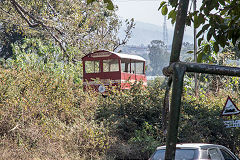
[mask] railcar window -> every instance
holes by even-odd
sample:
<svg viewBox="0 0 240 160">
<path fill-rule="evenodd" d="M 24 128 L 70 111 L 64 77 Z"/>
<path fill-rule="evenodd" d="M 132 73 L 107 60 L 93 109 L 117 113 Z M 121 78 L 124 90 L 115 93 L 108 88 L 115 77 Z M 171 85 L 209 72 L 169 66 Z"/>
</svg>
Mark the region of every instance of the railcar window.
<svg viewBox="0 0 240 160">
<path fill-rule="evenodd" d="M 85 72 L 88 73 L 99 73 L 100 71 L 100 62 L 98 61 L 85 61 Z"/>
<path fill-rule="evenodd" d="M 144 62 L 136 62 L 136 74 L 144 74 Z"/>
<path fill-rule="evenodd" d="M 117 59 L 111 59 L 109 60 L 103 60 L 103 72 L 114 72 L 119 71 L 119 64 Z"/>
<path fill-rule="evenodd" d="M 134 74 L 136 73 L 136 63 L 135 62 L 131 62 L 131 73 Z"/>
<path fill-rule="evenodd" d="M 121 59 L 121 71 L 123 72 L 130 73 L 130 60 L 126 59 Z"/>
</svg>

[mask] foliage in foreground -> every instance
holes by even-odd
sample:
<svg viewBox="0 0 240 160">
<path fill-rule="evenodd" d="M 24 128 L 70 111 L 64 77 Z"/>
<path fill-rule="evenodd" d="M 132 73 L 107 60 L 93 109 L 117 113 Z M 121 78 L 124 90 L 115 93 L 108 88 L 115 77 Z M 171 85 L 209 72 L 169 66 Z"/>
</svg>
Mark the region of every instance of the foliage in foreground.
<svg viewBox="0 0 240 160">
<path fill-rule="evenodd" d="M 110 95 L 105 99 L 101 101 L 97 114 L 97 119 L 99 120 L 109 127 L 111 135 L 117 136 L 117 146 L 110 146 L 118 150 L 118 154 L 115 155 L 117 159 L 132 158 L 144 159 L 149 158 L 149 156 L 157 146 L 164 145 L 166 142 L 166 135 L 161 122 L 163 98 L 164 94 L 163 84 L 159 80 L 155 80 L 146 90 L 142 89 L 140 85 L 133 85 L 131 90 L 123 92 L 116 92 Z M 240 132 L 239 128 L 225 128 L 223 122 L 223 121 L 228 119 L 220 116 L 227 97 L 226 96 L 229 92 L 223 89 L 223 88 L 217 93 L 210 91 L 206 94 L 204 87 L 200 90 L 199 97 L 192 96 L 193 94 L 192 90 L 186 87 L 185 90 L 182 103 L 182 108 L 180 118 L 178 143 L 210 143 L 221 144 L 229 148 L 237 154 L 239 154 L 240 148 L 239 132 Z M 238 92 L 234 92 L 234 88 L 239 88 L 235 83 L 234 78 L 230 78 L 231 80 L 226 85 L 229 90 L 232 90 L 232 97 L 236 100 L 240 98 Z"/>
<path fill-rule="evenodd" d="M 95 118 L 99 121 L 104 122 L 104 124 L 110 127 L 110 133 L 119 139 L 115 146 L 111 146 L 110 150 L 110 154 L 116 150 L 119 152 L 115 155 L 117 159 L 124 159 L 128 158 L 132 159 L 136 158 L 139 159 L 144 158 L 148 158 L 157 145 L 161 144 L 163 133 L 160 131 L 161 127 L 161 121 L 160 116 L 161 112 L 162 98 L 165 90 L 158 88 L 160 84 L 156 82 L 153 86 L 147 89 L 143 89 L 140 84 L 133 84 L 131 89 L 121 92 L 115 90 L 109 94 L 107 98 L 101 99 L 99 103 L 98 111 Z"/>
<path fill-rule="evenodd" d="M 166 144 L 166 135 L 162 128 L 162 122 L 161 122 L 164 91 L 164 83 L 159 79 L 152 82 L 147 88 L 143 89 L 140 84 L 133 84 L 131 90 L 121 92 L 114 90 L 105 98 L 89 92 L 84 93 L 79 84 L 74 83 L 72 78 L 67 79 L 58 78 L 45 72 L 17 68 L 9 69 L 0 68 L 0 153 L 3 159 L 91 159 L 129 159 L 133 158 L 144 159 L 148 158 L 157 146 Z M 179 136 L 178 142 L 200 142 L 222 144 L 232 149 L 236 153 L 240 152 L 239 128 L 230 129 L 224 128 L 223 121 L 225 118 L 219 116 L 225 102 L 227 91 L 222 88 L 217 93 L 205 90 L 203 85 L 198 99 L 192 96 L 192 91 L 187 87 L 185 87 L 180 121 Z M 238 90 L 234 89 L 231 96 L 236 103 L 239 98 Z M 232 79 L 228 82 L 230 88 L 239 88 L 238 84 Z M 184 85 L 187 86 L 190 82 Z"/>
<path fill-rule="evenodd" d="M 104 128 L 101 123 L 97 124 L 92 118 L 95 112 L 96 105 L 96 100 L 95 96 L 91 96 L 83 92 L 80 86 L 73 83 L 72 79 L 68 80 L 58 79 L 43 72 L 28 70 L 22 70 L 18 68 L 12 69 L 6 69 L 0 68 L 0 154 L 2 159 L 78 159 L 83 158 L 87 159 L 92 158 L 96 159 L 104 156 L 105 150 L 109 147 L 111 140 L 107 128 Z"/>
</svg>

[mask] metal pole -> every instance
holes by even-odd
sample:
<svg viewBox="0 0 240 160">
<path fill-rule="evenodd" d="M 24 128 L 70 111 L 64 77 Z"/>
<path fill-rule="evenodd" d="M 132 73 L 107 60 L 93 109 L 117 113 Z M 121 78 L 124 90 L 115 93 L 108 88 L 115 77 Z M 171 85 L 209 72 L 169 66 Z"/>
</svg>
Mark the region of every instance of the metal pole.
<svg viewBox="0 0 240 160">
<path fill-rule="evenodd" d="M 179 63 L 175 63 L 174 65 L 173 63 L 173 77 L 172 81 L 173 81 L 172 93 L 171 106 L 170 104 L 169 120 L 167 136 L 166 148 L 165 159 L 168 160 L 173 160 L 175 157 L 176 144 L 177 140 L 178 129 L 179 119 L 180 113 L 181 101 L 183 86 L 183 80 L 186 69 L 186 66 Z"/>
</svg>

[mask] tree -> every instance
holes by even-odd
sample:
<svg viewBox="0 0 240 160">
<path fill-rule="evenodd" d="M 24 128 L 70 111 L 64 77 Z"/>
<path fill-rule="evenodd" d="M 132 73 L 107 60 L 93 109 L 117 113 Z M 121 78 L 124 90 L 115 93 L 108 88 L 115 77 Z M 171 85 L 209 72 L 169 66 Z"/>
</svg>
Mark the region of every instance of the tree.
<svg viewBox="0 0 240 160">
<path fill-rule="evenodd" d="M 166 48 L 167 48 L 163 41 L 159 40 L 152 40 L 150 44 L 151 45 L 148 45 L 149 54 L 148 54 L 150 61 L 150 65 L 152 69 L 151 74 L 152 75 L 162 75 L 162 71 L 163 67 L 164 67 L 168 64 L 169 56 L 170 56 L 167 51 Z"/>
<path fill-rule="evenodd" d="M 202 41 L 207 37 L 207 41 L 214 40 L 213 49 L 217 53 L 219 50 L 220 46 L 223 48 L 230 45 L 231 43 L 236 46 L 240 49 L 240 45 L 239 41 L 240 35 L 240 27 L 239 29 L 240 21 L 240 2 L 237 0 L 203 0 L 199 11 L 192 12 L 189 9 L 187 17 L 186 25 L 191 26 L 191 22 L 195 26 L 193 27 L 198 28 L 202 26 L 197 35 L 198 41 L 198 45 L 200 46 Z M 164 0 L 160 5 L 159 9 L 161 9 L 163 15 L 169 14 L 168 15 L 168 18 L 172 20 L 172 23 L 175 23 L 178 4 L 178 0 L 169 0 L 169 5 L 174 8 L 168 13 L 168 5 Z"/>
<path fill-rule="evenodd" d="M 82 55 L 98 49 L 103 48 L 111 50 L 116 49 L 117 46 L 125 44 L 129 37 L 126 33 L 127 38 L 121 41 L 116 37 L 121 24 L 121 22 L 115 13 L 115 10 L 109 10 L 107 4 L 103 2 L 98 3 L 94 2 L 88 5 L 86 2 L 77 0 L 69 1 L 65 0 L 61 1 L 51 0 L 45 0 L 41 1 L 33 0 L 28 1 L 20 0 L 5 0 L 0 2 L 0 23 L 1 23 L 8 27 L 15 25 L 19 28 L 24 35 L 28 36 L 41 38 L 44 40 L 51 41 L 57 45 L 60 46 L 64 53 L 64 58 L 69 60 L 73 58 L 79 59 L 79 55 Z M 130 21 L 128 26 L 131 26 L 127 32 L 128 34 L 133 27 L 135 22 Z"/>
<path fill-rule="evenodd" d="M 193 60 L 193 56 L 190 54 L 188 53 L 193 53 L 194 47 L 195 46 L 191 43 L 187 42 L 183 42 L 181 50 L 181 55 L 180 59 L 186 61 L 190 61 L 191 60 L 192 61 Z"/>
</svg>

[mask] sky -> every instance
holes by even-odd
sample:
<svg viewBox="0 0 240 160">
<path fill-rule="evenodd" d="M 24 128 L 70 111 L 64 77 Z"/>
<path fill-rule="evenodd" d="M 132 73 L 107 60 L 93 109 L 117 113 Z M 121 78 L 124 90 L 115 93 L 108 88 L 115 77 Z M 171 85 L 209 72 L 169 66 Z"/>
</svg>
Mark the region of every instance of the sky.
<svg viewBox="0 0 240 160">
<path fill-rule="evenodd" d="M 133 18 L 137 21 L 154 24 L 160 26 L 162 26 L 163 22 L 163 16 L 162 16 L 160 11 L 158 11 L 159 6 L 161 2 L 160 0 L 113 0 L 113 3 L 117 5 L 119 7 L 117 13 L 120 17 L 125 18 L 129 18 L 127 19 Z M 172 26 L 170 22 L 168 24 L 170 28 Z"/>
<path fill-rule="evenodd" d="M 121 17 L 121 18 L 128 19 L 134 18 L 136 20 L 134 21 L 139 21 L 156 25 L 161 26 L 163 25 L 164 19 L 163 15 L 161 15 L 161 11 L 158 11 L 158 9 L 162 0 L 113 0 L 113 3 L 117 5 L 118 7 L 117 15 Z M 171 24 L 170 20 L 167 20 L 167 28 L 170 29 L 174 29 L 174 25 Z M 200 6 L 202 0 L 197 0 L 197 9 L 199 5 Z M 187 26 L 187 31 L 190 32 L 192 32 L 192 28 L 188 27 Z M 190 0 L 190 3 L 189 5 L 192 9 L 192 0 Z"/>
</svg>

